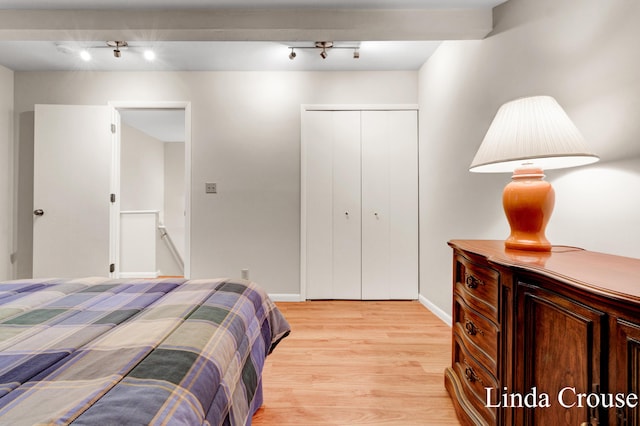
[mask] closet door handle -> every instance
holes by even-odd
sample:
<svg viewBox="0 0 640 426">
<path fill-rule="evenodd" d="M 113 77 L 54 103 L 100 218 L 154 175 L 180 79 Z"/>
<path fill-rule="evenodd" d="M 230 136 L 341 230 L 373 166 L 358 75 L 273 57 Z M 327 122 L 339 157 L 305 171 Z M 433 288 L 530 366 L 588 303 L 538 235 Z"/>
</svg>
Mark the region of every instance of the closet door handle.
<svg viewBox="0 0 640 426">
<path fill-rule="evenodd" d="M 33 214 L 37 216 L 42 216 L 44 215 L 44 211 L 41 209 L 38 209 L 34 210 Z"/>
</svg>

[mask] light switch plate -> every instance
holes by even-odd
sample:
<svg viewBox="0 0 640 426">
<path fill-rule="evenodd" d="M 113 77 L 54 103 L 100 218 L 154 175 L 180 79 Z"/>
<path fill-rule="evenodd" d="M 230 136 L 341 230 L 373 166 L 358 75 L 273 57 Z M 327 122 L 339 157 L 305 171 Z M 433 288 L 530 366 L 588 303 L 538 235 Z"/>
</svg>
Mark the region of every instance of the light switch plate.
<svg viewBox="0 0 640 426">
<path fill-rule="evenodd" d="M 216 183 L 206 183 L 205 185 L 205 189 L 206 193 L 217 193 L 217 187 Z"/>
</svg>

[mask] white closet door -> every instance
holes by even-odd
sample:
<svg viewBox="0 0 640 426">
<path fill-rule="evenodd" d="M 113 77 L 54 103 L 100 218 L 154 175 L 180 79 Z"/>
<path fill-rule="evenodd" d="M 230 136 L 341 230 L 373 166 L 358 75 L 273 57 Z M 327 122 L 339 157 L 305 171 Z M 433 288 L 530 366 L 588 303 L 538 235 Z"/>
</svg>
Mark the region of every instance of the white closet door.
<svg viewBox="0 0 640 426">
<path fill-rule="evenodd" d="M 332 111 L 334 133 L 333 142 L 333 210 L 332 214 L 333 220 L 333 290 L 334 298 L 345 299 L 361 299 L 361 199 L 360 120 L 360 111 Z"/>
<path fill-rule="evenodd" d="M 362 111 L 362 299 L 416 299 L 418 295 L 418 214 L 417 111 Z"/>
<path fill-rule="evenodd" d="M 303 202 L 305 210 L 306 233 L 304 242 L 305 272 L 308 299 L 357 299 L 361 298 L 360 253 L 360 126 L 360 111 L 308 111 L 303 114 L 302 131 L 305 198 Z"/>
</svg>

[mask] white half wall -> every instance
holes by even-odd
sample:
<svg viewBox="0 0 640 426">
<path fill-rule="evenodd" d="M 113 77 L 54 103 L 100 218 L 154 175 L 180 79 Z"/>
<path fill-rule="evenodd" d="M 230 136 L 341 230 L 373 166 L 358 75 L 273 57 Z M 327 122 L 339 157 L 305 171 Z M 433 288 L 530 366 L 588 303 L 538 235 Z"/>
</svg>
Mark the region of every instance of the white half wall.
<svg viewBox="0 0 640 426">
<path fill-rule="evenodd" d="M 421 184 L 420 188 L 421 210 L 421 295 L 444 311 L 451 313 L 452 254 L 446 243 L 451 239 L 505 239 L 508 235 L 508 227 L 501 205 L 502 189 L 511 176 L 503 174 L 471 174 L 468 168 L 498 108 L 505 102 L 519 97 L 546 94 L 556 98 L 584 135 L 592 150 L 601 156 L 602 162 L 587 167 L 547 172 L 547 178 L 556 188 L 556 209 L 547 230 L 547 235 L 552 244 L 581 246 L 586 249 L 640 258 L 640 216 L 638 212 L 640 193 L 637 189 L 640 182 L 640 57 L 636 43 L 640 38 L 640 3 L 622 0 L 511 0 L 493 10 L 495 30 L 484 40 L 444 42 L 420 70 L 419 79 Z"/>
<path fill-rule="evenodd" d="M 156 278 L 159 274 L 159 266 L 157 260 L 157 246 L 160 241 L 158 230 L 158 211 L 144 211 L 138 210 L 136 211 L 122 212 L 120 216 L 120 254 L 119 277 L 124 278 Z"/>
</svg>

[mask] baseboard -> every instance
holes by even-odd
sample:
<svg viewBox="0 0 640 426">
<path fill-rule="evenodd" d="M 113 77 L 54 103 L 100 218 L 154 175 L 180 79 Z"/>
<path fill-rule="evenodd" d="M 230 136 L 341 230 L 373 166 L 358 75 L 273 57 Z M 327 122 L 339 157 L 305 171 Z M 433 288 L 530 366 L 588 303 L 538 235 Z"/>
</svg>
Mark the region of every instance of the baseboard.
<svg viewBox="0 0 640 426">
<path fill-rule="evenodd" d="M 419 299 L 420 303 L 449 326 L 452 327 L 452 319 L 451 315 L 447 313 L 434 304 L 422 295 L 419 295 Z"/>
<path fill-rule="evenodd" d="M 269 294 L 269 297 L 275 302 L 298 302 L 302 301 L 301 296 L 300 294 Z"/>
</svg>

